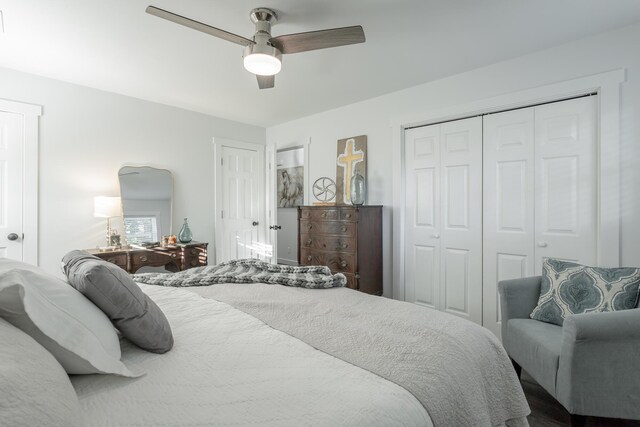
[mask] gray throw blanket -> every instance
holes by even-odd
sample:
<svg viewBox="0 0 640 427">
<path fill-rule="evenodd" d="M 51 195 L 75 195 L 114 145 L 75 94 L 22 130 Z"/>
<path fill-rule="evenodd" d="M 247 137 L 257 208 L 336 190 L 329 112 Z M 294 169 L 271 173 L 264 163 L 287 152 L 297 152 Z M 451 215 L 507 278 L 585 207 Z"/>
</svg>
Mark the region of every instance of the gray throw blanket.
<svg viewBox="0 0 640 427">
<path fill-rule="evenodd" d="M 159 273 L 142 273 L 132 275 L 133 281 L 154 285 L 177 287 L 206 286 L 222 283 L 262 283 L 277 284 L 295 287 L 314 288 L 323 288 L 342 287 L 346 285 L 346 277 L 340 273 L 333 275 L 328 267 L 322 266 L 298 266 L 276 265 L 253 259 L 244 259 L 228 261 L 214 266 L 197 267 L 173 274 Z"/>
<path fill-rule="evenodd" d="M 408 303 L 370 295 L 344 288 L 313 290 L 256 284 L 219 284 L 214 286 L 189 289 L 203 296 L 224 302 L 261 320 L 270 326 L 291 335 L 324 352 L 374 373 L 407 389 L 423 404 L 436 426 L 515 426 L 528 425 L 526 418 L 530 411 L 522 389 L 507 354 L 495 336 L 487 330 L 470 322 L 445 313 Z"/>
</svg>

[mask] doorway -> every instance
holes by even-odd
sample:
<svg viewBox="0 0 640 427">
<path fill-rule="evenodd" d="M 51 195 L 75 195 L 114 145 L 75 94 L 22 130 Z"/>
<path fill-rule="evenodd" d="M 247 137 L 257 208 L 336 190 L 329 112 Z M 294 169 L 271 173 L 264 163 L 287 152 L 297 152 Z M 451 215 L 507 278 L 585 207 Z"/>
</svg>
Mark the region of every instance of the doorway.
<svg viewBox="0 0 640 427">
<path fill-rule="evenodd" d="M 41 107 L 12 101 L 0 100 L 0 256 L 30 263 L 35 265 L 38 261 L 38 234 L 37 230 L 38 216 L 38 118 L 42 112 Z"/>
<path fill-rule="evenodd" d="M 264 178 L 265 148 L 261 145 L 230 140 L 216 139 L 214 143 L 216 173 L 215 244 L 215 257 L 216 263 L 237 259 L 252 258 L 270 260 L 272 253 L 270 246 L 265 242 L 265 183 Z"/>
</svg>

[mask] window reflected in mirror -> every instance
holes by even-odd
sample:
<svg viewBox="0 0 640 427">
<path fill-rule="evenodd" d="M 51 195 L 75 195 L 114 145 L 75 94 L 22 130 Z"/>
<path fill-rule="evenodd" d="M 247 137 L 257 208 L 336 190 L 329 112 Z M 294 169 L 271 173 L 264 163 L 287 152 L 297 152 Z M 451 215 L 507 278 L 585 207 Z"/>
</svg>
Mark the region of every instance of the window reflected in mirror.
<svg viewBox="0 0 640 427">
<path fill-rule="evenodd" d="M 119 178 L 123 211 L 125 236 L 129 244 L 137 244 L 159 242 L 163 236 L 172 234 L 172 212 L 173 178 L 172 173 L 168 170 L 145 167 L 126 166 L 121 168 L 118 174 Z"/>
</svg>

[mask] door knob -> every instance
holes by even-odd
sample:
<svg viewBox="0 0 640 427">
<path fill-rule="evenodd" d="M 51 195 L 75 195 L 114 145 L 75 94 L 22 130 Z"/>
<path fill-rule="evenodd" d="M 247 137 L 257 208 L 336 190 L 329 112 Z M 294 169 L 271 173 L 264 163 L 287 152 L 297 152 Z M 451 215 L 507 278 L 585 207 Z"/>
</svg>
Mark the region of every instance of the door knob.
<svg viewBox="0 0 640 427">
<path fill-rule="evenodd" d="M 8 240 L 13 241 L 18 240 L 19 236 L 18 234 L 14 233 L 10 233 L 7 237 Z"/>
<path fill-rule="evenodd" d="M 259 224 L 259 222 L 257 221 L 253 221 L 252 224 L 252 226 L 258 226 Z"/>
<path fill-rule="evenodd" d="M 270 229 L 275 230 L 281 230 L 282 228 L 281 226 L 277 225 L 273 225 L 269 227 Z"/>
<path fill-rule="evenodd" d="M 543 241 L 539 241 L 537 245 L 537 246 L 542 248 L 547 247 L 547 243 Z"/>
<path fill-rule="evenodd" d="M 434 234 L 430 236 L 431 238 L 438 239 L 440 238 L 440 235 L 438 234 Z"/>
</svg>

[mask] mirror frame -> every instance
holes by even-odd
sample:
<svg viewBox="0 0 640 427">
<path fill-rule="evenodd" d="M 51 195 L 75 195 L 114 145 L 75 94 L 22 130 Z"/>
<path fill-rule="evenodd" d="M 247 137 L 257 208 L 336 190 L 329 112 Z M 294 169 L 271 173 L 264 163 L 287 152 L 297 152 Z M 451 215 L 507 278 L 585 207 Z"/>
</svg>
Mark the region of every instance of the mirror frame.
<svg viewBox="0 0 640 427">
<path fill-rule="evenodd" d="M 121 165 L 117 172 L 118 184 L 119 192 L 121 199 L 122 216 L 123 226 L 122 234 L 125 239 L 127 238 L 124 227 L 125 210 L 124 203 L 124 199 L 122 196 L 122 188 L 120 178 L 120 171 L 124 168 L 141 168 L 154 169 L 160 171 L 164 171 L 168 172 L 171 178 L 171 196 L 169 228 L 169 235 L 173 235 L 173 225 L 174 207 L 175 185 L 175 180 L 173 172 L 171 170 L 164 167 L 159 167 L 152 164 L 146 164 L 126 163 Z M 159 240 L 161 240 L 163 236 L 158 236 Z"/>
</svg>

